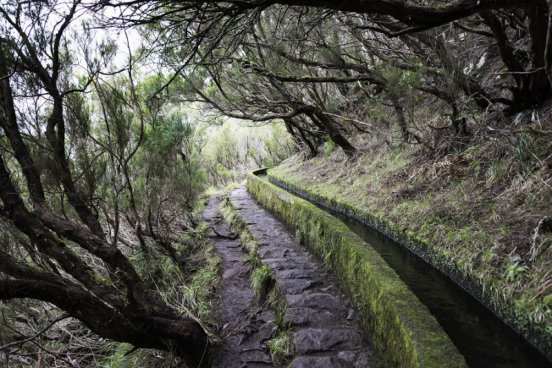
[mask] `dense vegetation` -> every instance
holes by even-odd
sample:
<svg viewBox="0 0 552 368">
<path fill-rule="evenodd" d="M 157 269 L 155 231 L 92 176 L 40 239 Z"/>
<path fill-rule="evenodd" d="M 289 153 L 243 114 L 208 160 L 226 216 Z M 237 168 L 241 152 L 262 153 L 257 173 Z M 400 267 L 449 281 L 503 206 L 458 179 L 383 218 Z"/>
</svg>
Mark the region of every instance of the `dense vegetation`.
<svg viewBox="0 0 552 368">
<path fill-rule="evenodd" d="M 0 293 L 3 314 L 0 339 L 8 364 L 97 365 L 115 366 L 135 355 L 127 345 L 114 343 L 106 350 L 101 338 L 166 352 L 165 356 L 151 350 L 145 359 L 171 364 L 173 355 L 196 367 L 208 356 L 210 336 L 208 293 L 216 281 L 216 260 L 208 244 L 206 226 L 196 220 L 201 195 L 208 186 L 219 187 L 240 179 L 249 169 L 278 163 L 299 149 L 301 159 L 331 154 L 337 146 L 345 159 L 344 169 L 373 170 L 363 160 L 401 171 L 382 184 L 378 176 L 367 191 L 389 184 L 391 198 L 383 207 L 397 204 L 396 199 L 420 196 L 469 175 L 474 189 L 482 190 L 479 206 L 457 210 L 443 205 L 438 214 L 429 214 L 437 227 L 459 222 L 458 228 L 477 226 L 477 213 L 492 217 L 489 226 L 498 226 L 507 213 L 521 216 L 501 223 L 522 225 L 514 231 L 493 235 L 492 258 L 483 265 L 514 288 L 507 296 L 522 297 L 530 322 L 550 325 L 552 276 L 549 241 L 552 151 L 549 105 L 552 77 L 552 2 L 544 0 L 461 0 L 283 1 L 71 0 L 32 1 L 0 0 Z M 401 149 L 397 165 L 381 157 L 386 150 Z M 518 201 L 493 207 L 484 203 L 501 199 Z M 235 129 L 236 119 L 245 120 L 247 125 Z M 447 201 L 444 194 L 430 201 Z M 377 160 L 362 155 L 374 152 Z M 413 217 L 423 211 L 413 208 Z"/>
</svg>

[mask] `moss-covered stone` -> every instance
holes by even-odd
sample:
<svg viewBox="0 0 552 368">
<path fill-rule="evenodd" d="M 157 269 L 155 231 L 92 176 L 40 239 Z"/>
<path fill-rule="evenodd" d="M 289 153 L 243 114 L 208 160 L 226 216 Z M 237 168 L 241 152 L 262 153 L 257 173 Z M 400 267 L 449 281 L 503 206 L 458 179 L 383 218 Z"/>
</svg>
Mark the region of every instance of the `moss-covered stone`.
<svg viewBox="0 0 552 368">
<path fill-rule="evenodd" d="M 452 253 L 449 249 L 435 245 L 420 235 L 406 228 L 402 228 L 382 214 L 365 209 L 355 202 L 342 195 L 320 192 L 287 179 L 278 170 L 266 172 L 269 181 L 300 195 L 314 202 L 330 208 L 353 218 L 373 228 L 395 240 L 453 280 L 478 300 L 547 356 L 552 356 L 552 329 L 549 323 L 533 323 L 528 313 L 519 312 L 526 309 L 521 305 L 520 300 L 515 301 L 505 298 L 498 283 L 488 275 L 483 277 L 473 273 L 473 267 L 467 260 Z M 455 232 L 454 236 L 461 236 Z M 474 235 L 468 232 L 470 237 Z"/>
<path fill-rule="evenodd" d="M 301 240 L 317 256 L 324 261 L 340 280 L 343 286 L 350 294 L 361 316 L 363 324 L 373 343 L 380 353 L 385 367 L 465 367 L 466 363 L 449 338 L 427 308 L 422 304 L 374 249 L 350 230 L 341 221 L 310 203 L 286 192 L 265 180 L 251 174 L 248 178 L 247 185 L 248 191 L 264 206 L 277 215 L 286 223 L 295 228 Z"/>
</svg>

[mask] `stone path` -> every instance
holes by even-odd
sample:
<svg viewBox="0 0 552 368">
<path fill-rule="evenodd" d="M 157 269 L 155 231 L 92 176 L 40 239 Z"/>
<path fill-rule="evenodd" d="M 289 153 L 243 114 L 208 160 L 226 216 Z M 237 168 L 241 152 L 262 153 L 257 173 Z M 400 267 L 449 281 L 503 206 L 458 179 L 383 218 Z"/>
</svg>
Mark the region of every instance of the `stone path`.
<svg viewBox="0 0 552 368">
<path fill-rule="evenodd" d="M 249 229 L 259 240 L 259 253 L 262 262 L 270 266 L 278 285 L 285 295 L 288 303 L 287 318 L 292 327 L 295 354 L 292 361 L 292 366 L 297 368 L 354 367 L 364 367 L 377 366 L 376 358 L 363 336 L 358 318 L 348 298 L 339 287 L 334 277 L 303 247 L 297 244 L 291 232 L 269 212 L 265 210 L 250 197 L 244 187 L 232 191 L 230 198 L 239 215 L 246 223 Z"/>
<path fill-rule="evenodd" d="M 246 254 L 243 250 L 239 238 L 235 240 L 216 238 L 214 243 L 217 250 L 220 254 L 222 274 L 221 281 L 218 287 L 217 311 L 215 317 L 220 326 L 217 332 L 223 338 L 222 345 L 214 350 L 213 366 L 223 368 L 263 368 L 274 366 L 265 343 L 272 335 L 276 327 L 273 321 L 274 317 L 272 312 L 264 310 L 259 304 L 250 286 L 250 267 L 245 261 Z M 203 213 L 203 218 L 221 234 L 228 234 L 230 231 L 228 227 L 221 219 L 218 209 L 220 198 L 212 197 Z"/>
</svg>

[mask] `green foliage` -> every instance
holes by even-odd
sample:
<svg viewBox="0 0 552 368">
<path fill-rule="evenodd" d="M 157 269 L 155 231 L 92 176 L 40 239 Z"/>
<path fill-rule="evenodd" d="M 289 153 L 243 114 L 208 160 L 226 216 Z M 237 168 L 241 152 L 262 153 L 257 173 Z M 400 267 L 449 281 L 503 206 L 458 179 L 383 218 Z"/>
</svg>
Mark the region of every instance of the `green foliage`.
<svg viewBox="0 0 552 368">
<path fill-rule="evenodd" d="M 252 287 L 259 300 L 265 300 L 266 297 L 274 284 L 274 278 L 270 269 L 267 264 L 263 264 L 253 270 L 251 277 L 252 283 Z"/>
<path fill-rule="evenodd" d="M 335 150 L 336 146 L 335 142 L 333 140 L 329 140 L 324 143 L 324 153 L 328 156 Z"/>
<path fill-rule="evenodd" d="M 420 71 L 402 70 L 385 63 L 379 65 L 375 68 L 375 72 L 380 74 L 388 83 L 387 89 L 393 93 L 403 95 L 406 88 L 419 85 L 422 83 L 422 75 Z"/>
<path fill-rule="evenodd" d="M 101 368 L 131 368 L 135 362 L 136 358 L 134 357 L 128 357 L 126 354 L 133 349 L 131 344 L 124 344 L 114 343 L 106 346 L 111 349 L 109 358 L 98 366 Z"/>
<path fill-rule="evenodd" d="M 195 313 L 203 323 L 209 322 L 213 311 L 213 302 L 212 295 L 215 286 L 219 281 L 218 267 L 219 261 L 218 257 L 211 255 L 207 262 L 207 264 L 193 275 L 191 280 L 182 286 L 183 297 L 187 300 L 186 304 L 192 306 Z"/>
<path fill-rule="evenodd" d="M 404 87 L 414 86 L 420 84 L 421 80 L 421 75 L 419 72 L 407 71 L 403 71 L 400 77 L 399 84 L 399 86 Z"/>
<path fill-rule="evenodd" d="M 261 260 L 259 255 L 257 251 L 250 251 L 252 252 L 248 252 L 248 253 L 245 260 L 248 264 L 249 262 L 253 267 L 257 268 L 257 267 L 261 266 Z M 247 249 L 251 247 L 245 247 Z"/>
<path fill-rule="evenodd" d="M 481 164 L 480 160 L 476 159 L 469 163 L 469 168 L 473 170 L 474 174 L 474 175 L 478 175 L 480 173 L 481 169 Z"/>
<path fill-rule="evenodd" d="M 98 361 L 96 367 L 101 368 L 167 368 L 172 367 L 170 363 L 176 358 L 169 353 L 168 353 L 147 349 L 134 350 L 133 346 L 129 344 L 109 342 L 103 346 L 102 351 L 105 358 Z"/>
<path fill-rule="evenodd" d="M 485 183 L 487 187 L 490 187 L 501 179 L 506 175 L 507 166 L 508 166 L 504 160 L 497 159 L 493 159 L 490 164 L 485 174 L 485 179 L 486 177 Z"/>
<path fill-rule="evenodd" d="M 229 120 L 219 125 L 211 125 L 205 129 L 206 142 L 203 159 L 203 163 L 209 177 L 209 183 L 216 187 L 225 187 L 229 184 L 243 179 L 246 173 L 253 169 L 274 166 L 289 156 L 296 150 L 289 135 L 285 130 L 283 124 L 275 123 L 268 125 L 253 127 L 244 126 L 234 120 Z"/>
<path fill-rule="evenodd" d="M 206 186 L 207 177 L 202 165 L 203 134 L 197 125 L 190 122 L 184 110 L 174 110 L 169 114 L 158 118 L 154 125 L 147 125 L 144 141 L 144 152 L 140 159 L 144 161 L 148 170 L 148 177 L 151 182 L 164 187 L 172 193 L 179 193 L 187 206 L 191 206 Z M 148 196 L 157 202 L 161 200 L 163 192 L 149 191 Z"/>
<path fill-rule="evenodd" d="M 515 134 L 514 141 L 514 148 L 515 154 L 522 171 L 527 171 L 528 167 L 533 156 L 530 150 L 529 146 L 529 142 L 530 138 L 528 134 L 525 133 Z"/>
<path fill-rule="evenodd" d="M 522 266 L 517 263 L 513 263 L 515 264 L 511 264 L 507 267 L 505 275 L 506 281 L 510 282 L 514 282 L 518 280 L 521 276 L 521 275 L 527 271 L 527 267 L 526 266 Z"/>
<path fill-rule="evenodd" d="M 279 363 L 283 365 L 287 362 L 288 358 L 293 355 L 293 340 L 289 332 L 281 332 L 273 338 L 268 341 L 267 345 L 271 356 L 274 361 Z"/>
</svg>

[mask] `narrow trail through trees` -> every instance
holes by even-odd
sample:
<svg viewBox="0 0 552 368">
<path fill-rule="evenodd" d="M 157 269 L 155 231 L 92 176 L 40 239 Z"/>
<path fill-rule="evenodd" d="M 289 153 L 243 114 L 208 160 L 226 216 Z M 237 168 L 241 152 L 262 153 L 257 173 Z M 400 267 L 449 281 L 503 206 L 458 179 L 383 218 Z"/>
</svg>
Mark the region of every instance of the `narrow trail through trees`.
<svg viewBox="0 0 552 368">
<path fill-rule="evenodd" d="M 241 187 L 231 192 L 230 199 L 238 214 L 244 221 L 251 232 L 259 242 L 259 253 L 262 263 L 268 265 L 275 277 L 276 283 L 285 296 L 287 303 L 286 319 L 290 322 L 294 345 L 292 367 L 367 367 L 376 365 L 376 356 L 364 338 L 357 315 L 349 299 L 343 292 L 332 275 L 304 248 L 297 244 L 292 233 L 279 221 L 250 197 L 245 188 Z"/>
<path fill-rule="evenodd" d="M 246 254 L 243 250 L 240 239 L 217 238 L 214 245 L 221 256 L 221 264 L 222 274 L 218 295 L 216 319 L 220 327 L 218 332 L 223 338 L 222 345 L 214 352 L 213 363 L 215 367 L 239 368 L 244 367 L 269 367 L 273 366 L 266 344 L 275 329 L 274 317 L 272 312 L 263 309 L 256 299 L 250 284 L 250 276 L 251 267 L 246 261 Z M 203 218 L 220 233 L 229 233 L 228 225 L 223 222 L 218 209 L 220 202 L 220 197 L 212 196 L 203 214 Z"/>
</svg>

